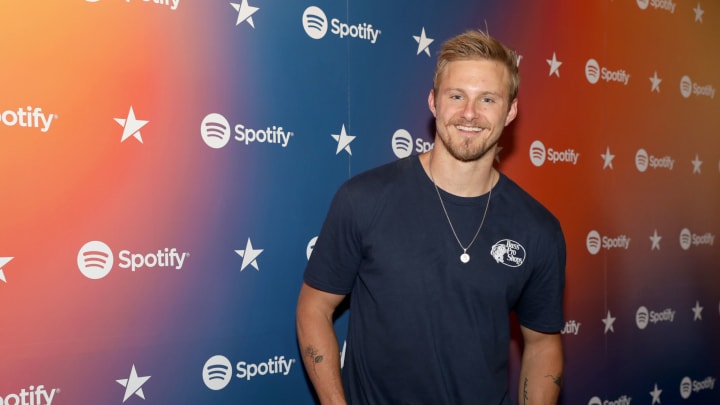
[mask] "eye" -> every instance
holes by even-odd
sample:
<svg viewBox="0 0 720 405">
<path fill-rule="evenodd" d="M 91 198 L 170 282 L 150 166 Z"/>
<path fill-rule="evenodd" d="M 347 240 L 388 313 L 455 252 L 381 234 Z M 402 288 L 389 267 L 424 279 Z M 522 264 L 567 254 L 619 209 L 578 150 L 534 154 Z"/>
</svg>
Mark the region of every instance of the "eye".
<svg viewBox="0 0 720 405">
<path fill-rule="evenodd" d="M 453 100 L 461 100 L 463 99 L 462 95 L 458 94 L 452 94 L 451 96 L 450 94 L 450 99 Z"/>
<path fill-rule="evenodd" d="M 494 103 L 495 101 L 495 99 L 491 97 L 484 97 L 483 99 L 482 97 L 482 102 L 485 103 Z"/>
</svg>

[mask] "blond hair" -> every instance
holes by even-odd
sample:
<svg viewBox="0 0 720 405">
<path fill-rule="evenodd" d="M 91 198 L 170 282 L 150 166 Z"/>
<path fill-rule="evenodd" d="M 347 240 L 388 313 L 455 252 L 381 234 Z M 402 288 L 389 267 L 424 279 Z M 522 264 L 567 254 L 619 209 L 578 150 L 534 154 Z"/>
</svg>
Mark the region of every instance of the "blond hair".
<svg viewBox="0 0 720 405">
<path fill-rule="evenodd" d="M 483 59 L 500 62 L 506 67 L 510 77 L 509 84 L 509 101 L 514 100 L 518 95 L 520 77 L 519 79 L 518 58 L 516 52 L 503 44 L 485 32 L 478 30 L 470 30 L 450 39 L 444 43 L 439 54 L 435 72 L 433 84 L 434 91 L 437 95 L 439 88 L 439 80 L 447 64 L 453 61 L 460 60 Z"/>
</svg>

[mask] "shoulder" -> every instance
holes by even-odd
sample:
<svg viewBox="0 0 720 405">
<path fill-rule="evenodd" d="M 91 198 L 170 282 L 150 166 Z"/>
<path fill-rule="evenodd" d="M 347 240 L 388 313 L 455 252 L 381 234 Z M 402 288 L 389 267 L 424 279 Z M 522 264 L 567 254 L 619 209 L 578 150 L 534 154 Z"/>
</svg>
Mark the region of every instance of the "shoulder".
<svg viewBox="0 0 720 405">
<path fill-rule="evenodd" d="M 418 193 L 418 177 L 417 172 L 420 164 L 416 156 L 411 157 L 385 164 L 361 173 L 351 178 L 341 185 L 336 194 L 331 205 L 332 216 L 338 216 L 351 221 L 358 230 L 365 231 L 371 229 L 380 214 L 386 212 L 394 212 L 410 203 Z"/>
<path fill-rule="evenodd" d="M 563 231 L 559 220 L 547 207 L 512 180 L 505 175 L 501 175 L 496 202 L 490 203 L 500 207 L 500 220 L 508 227 L 513 228 L 515 233 L 520 233 L 530 240 L 534 240 L 541 245 L 546 246 L 564 242 Z"/>
<path fill-rule="evenodd" d="M 501 173 L 500 182 L 500 192 L 498 197 L 502 202 L 504 206 L 513 211 L 515 215 L 523 217 L 527 220 L 552 225 L 559 226 L 559 221 L 549 209 L 538 200 L 511 179 L 505 175 Z"/>
<path fill-rule="evenodd" d="M 411 182 L 411 180 L 420 163 L 416 155 L 381 165 L 363 172 L 349 179 L 340 187 L 343 192 L 354 194 L 357 193 L 369 193 L 375 195 L 384 190 L 391 190 L 395 189 L 400 185 L 405 185 Z"/>
</svg>

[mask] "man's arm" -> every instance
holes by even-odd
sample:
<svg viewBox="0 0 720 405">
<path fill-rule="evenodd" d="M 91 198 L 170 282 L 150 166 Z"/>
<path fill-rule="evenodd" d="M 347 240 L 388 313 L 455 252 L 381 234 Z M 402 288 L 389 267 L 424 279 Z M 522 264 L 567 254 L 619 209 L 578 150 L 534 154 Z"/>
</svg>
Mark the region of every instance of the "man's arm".
<svg viewBox="0 0 720 405">
<path fill-rule="evenodd" d="M 538 332 L 525 327 L 521 326 L 524 344 L 519 385 L 519 405 L 553 405 L 557 403 L 562 383 L 563 359 L 561 337 L 559 333 L 549 334 Z"/>
<path fill-rule="evenodd" d="M 296 323 L 298 340 L 303 362 L 308 375 L 322 404 L 327 405 L 346 404 L 340 373 L 340 352 L 333 324 L 333 315 L 336 308 L 341 303 L 345 296 L 323 292 L 303 283 L 299 296 L 296 313 Z"/>
</svg>

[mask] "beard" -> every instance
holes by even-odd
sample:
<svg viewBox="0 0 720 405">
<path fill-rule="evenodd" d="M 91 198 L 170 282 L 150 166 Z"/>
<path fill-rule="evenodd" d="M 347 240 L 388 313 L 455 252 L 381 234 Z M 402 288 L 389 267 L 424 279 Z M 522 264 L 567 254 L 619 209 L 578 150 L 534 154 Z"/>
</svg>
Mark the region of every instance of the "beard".
<svg viewBox="0 0 720 405">
<path fill-rule="evenodd" d="M 490 153 L 494 153 L 494 147 L 497 143 L 497 139 L 491 140 L 492 134 L 486 136 L 478 134 L 477 136 L 451 135 L 446 132 L 437 131 L 437 136 L 451 156 L 462 162 L 471 162 L 479 160 Z M 487 124 L 467 123 L 465 122 L 461 123 L 451 123 L 449 127 L 455 127 L 455 125 L 461 125 L 475 127 L 488 128 Z"/>
</svg>

